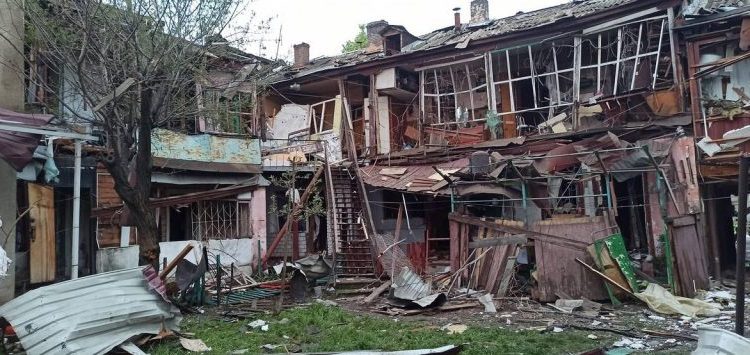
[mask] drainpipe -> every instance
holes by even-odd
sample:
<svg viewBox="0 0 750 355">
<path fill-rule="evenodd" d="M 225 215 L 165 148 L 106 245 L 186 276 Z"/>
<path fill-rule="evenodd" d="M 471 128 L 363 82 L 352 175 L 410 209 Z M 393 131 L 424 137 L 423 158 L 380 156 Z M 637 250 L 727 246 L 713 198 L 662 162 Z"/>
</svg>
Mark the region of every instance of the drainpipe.
<svg viewBox="0 0 750 355">
<path fill-rule="evenodd" d="M 71 259 L 71 279 L 78 279 L 79 250 L 80 226 L 80 200 L 81 178 L 81 158 L 82 140 L 76 140 L 75 143 L 74 179 L 73 196 L 73 217 L 72 226 Z"/>
</svg>

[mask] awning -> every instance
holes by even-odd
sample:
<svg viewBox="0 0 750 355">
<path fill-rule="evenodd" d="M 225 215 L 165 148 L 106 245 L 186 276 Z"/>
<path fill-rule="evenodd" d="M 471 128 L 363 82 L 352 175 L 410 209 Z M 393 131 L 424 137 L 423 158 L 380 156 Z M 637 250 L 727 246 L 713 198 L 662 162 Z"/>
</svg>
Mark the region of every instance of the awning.
<svg viewBox="0 0 750 355">
<path fill-rule="evenodd" d="M 32 161 L 34 152 L 36 149 L 41 138 L 40 134 L 23 133 L 6 130 L 0 130 L 0 158 L 6 161 L 17 171 L 21 171 L 28 164 Z M 53 115 L 43 114 L 24 114 L 0 108 L 0 122 L 33 127 L 40 127 L 44 126 L 52 119 Z"/>
</svg>

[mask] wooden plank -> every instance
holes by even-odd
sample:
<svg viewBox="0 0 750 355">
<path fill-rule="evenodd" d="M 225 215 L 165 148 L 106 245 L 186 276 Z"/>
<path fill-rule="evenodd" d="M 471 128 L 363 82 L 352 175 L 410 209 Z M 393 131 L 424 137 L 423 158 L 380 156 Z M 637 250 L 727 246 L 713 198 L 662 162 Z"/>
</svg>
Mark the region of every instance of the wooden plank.
<svg viewBox="0 0 750 355">
<path fill-rule="evenodd" d="M 450 257 L 451 271 L 454 272 L 459 269 L 461 264 L 460 257 L 460 225 L 457 221 L 450 220 L 449 223 L 450 250 Z"/>
<path fill-rule="evenodd" d="M 696 224 L 687 224 L 683 226 L 671 225 L 669 236 L 673 251 L 677 279 L 678 295 L 691 298 L 695 295 L 696 289 L 708 289 L 709 285 L 708 268 L 705 256 L 704 246 L 699 237 Z M 688 219 L 683 219 L 684 223 Z"/>
<path fill-rule="evenodd" d="M 28 202 L 30 207 L 29 216 L 32 229 L 32 236 L 30 244 L 29 263 L 30 261 L 30 281 L 32 284 L 37 283 L 54 281 L 56 272 L 56 254 L 55 223 L 54 192 L 52 187 L 29 183 L 28 186 Z"/>
<path fill-rule="evenodd" d="M 374 301 L 374 299 L 387 290 L 391 285 L 392 281 L 388 280 L 377 288 L 369 295 L 365 298 L 363 302 L 366 303 L 370 303 Z"/>
<path fill-rule="evenodd" d="M 513 275 L 514 267 L 516 260 L 516 254 L 508 258 L 504 268 L 501 282 L 496 292 L 496 296 L 502 297 L 506 295 L 512 275 Z"/>
<path fill-rule="evenodd" d="M 584 249 L 589 244 L 569 239 L 559 236 L 551 235 L 529 230 L 499 224 L 488 221 L 484 221 L 478 218 L 462 215 L 455 213 L 449 214 L 449 219 L 465 224 L 488 228 L 505 233 L 514 234 L 525 234 L 528 239 L 537 240 L 552 244 L 579 249 Z"/>
<path fill-rule="evenodd" d="M 631 295 L 632 295 L 632 292 L 628 289 L 619 284 L 604 274 L 584 262 L 581 259 L 577 258 L 575 260 L 589 270 L 605 280 L 606 281 L 615 286 L 621 290 Z"/>
<path fill-rule="evenodd" d="M 100 109 L 116 98 L 120 96 L 128 90 L 136 81 L 134 78 L 127 78 L 112 92 L 109 93 L 102 98 L 95 106 L 92 110 L 95 112 L 99 111 Z"/>
<path fill-rule="evenodd" d="M 604 246 L 598 255 L 594 245 L 587 247 L 587 251 L 591 256 L 595 263 L 603 272 L 606 275 L 621 286 L 620 288 L 631 289 L 624 275 L 615 261 L 611 256 L 607 248 Z M 623 294 L 618 290 L 614 290 L 617 297 Z M 598 259 L 599 255 L 601 258 L 601 263 Z"/>
<path fill-rule="evenodd" d="M 750 17 L 744 17 L 741 24 L 740 39 L 739 46 L 742 51 L 747 51 L 750 46 Z"/>
<path fill-rule="evenodd" d="M 491 268 L 488 274 L 486 285 L 486 290 L 490 292 L 495 289 L 494 286 L 496 284 L 502 270 L 501 266 L 504 259 L 505 253 L 507 248 L 499 248 L 495 247 L 495 252 L 491 261 Z"/>
<path fill-rule="evenodd" d="M 468 247 L 471 249 L 481 248 L 493 246 L 507 245 L 520 244 L 524 244 L 528 242 L 528 239 L 525 234 L 519 234 L 517 235 L 513 235 L 506 237 L 485 238 L 485 239 L 474 241 L 469 243 Z"/>
</svg>

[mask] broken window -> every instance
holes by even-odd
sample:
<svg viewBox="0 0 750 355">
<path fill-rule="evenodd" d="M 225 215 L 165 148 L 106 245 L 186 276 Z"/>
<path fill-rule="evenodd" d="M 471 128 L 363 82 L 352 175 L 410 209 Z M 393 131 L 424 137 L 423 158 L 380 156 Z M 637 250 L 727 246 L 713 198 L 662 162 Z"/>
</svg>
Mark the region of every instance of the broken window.
<svg viewBox="0 0 750 355">
<path fill-rule="evenodd" d="M 575 100 L 574 71 L 576 54 L 574 40 L 570 38 L 556 41 L 549 44 L 524 46 L 490 53 L 492 76 L 492 84 L 496 111 L 505 117 L 504 122 L 510 121 L 515 123 L 518 135 L 541 130 L 540 124 L 569 109 Z"/>
<path fill-rule="evenodd" d="M 487 79 L 484 58 L 480 57 L 439 66 L 421 69 L 422 97 L 426 121 L 431 124 L 443 124 L 460 123 L 484 119 L 488 108 Z"/>
<path fill-rule="evenodd" d="M 672 72 L 671 53 L 666 15 L 650 19 L 624 25 L 619 27 L 588 35 L 582 38 L 581 61 L 581 77 L 580 100 L 584 101 L 596 97 L 615 95 L 639 89 L 660 87 L 665 84 L 672 85 Z"/>
<path fill-rule="evenodd" d="M 248 123 L 252 121 L 253 102 L 252 95 L 238 91 L 232 98 L 225 97 L 222 90 L 207 89 L 203 91 L 203 108 L 202 112 L 206 125 L 206 131 L 242 134 L 247 134 L 246 128 Z"/>
<path fill-rule="evenodd" d="M 331 99 L 312 105 L 309 111 L 309 116 L 308 120 L 311 134 L 321 133 L 334 130 L 334 112 L 336 99 Z"/>
</svg>

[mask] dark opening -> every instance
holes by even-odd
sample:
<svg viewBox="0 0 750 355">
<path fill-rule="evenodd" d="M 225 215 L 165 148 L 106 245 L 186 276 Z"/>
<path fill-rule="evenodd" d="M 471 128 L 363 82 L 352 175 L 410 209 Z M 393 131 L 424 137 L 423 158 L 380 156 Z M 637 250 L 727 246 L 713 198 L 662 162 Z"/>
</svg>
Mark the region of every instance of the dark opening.
<svg viewBox="0 0 750 355">
<path fill-rule="evenodd" d="M 385 55 L 391 55 L 396 53 L 400 53 L 402 44 L 401 43 L 401 34 L 393 34 L 395 35 L 385 36 Z"/>
<path fill-rule="evenodd" d="M 626 247 L 630 250 L 638 250 L 644 252 L 648 252 L 648 242 L 646 238 L 645 215 L 643 193 L 643 180 L 641 176 L 637 176 L 621 183 L 615 182 L 615 192 L 617 199 L 617 210 L 618 214 L 616 218 L 617 223 L 620 228 Z"/>
</svg>

